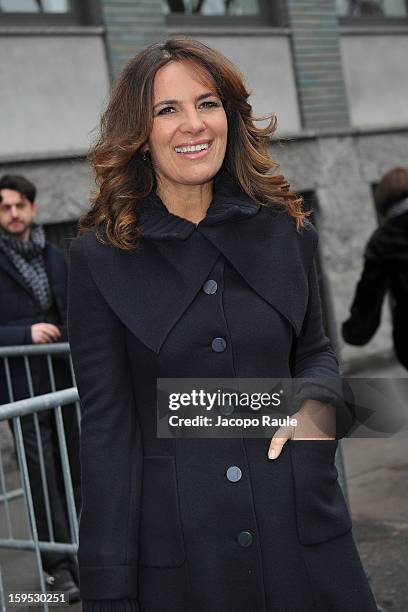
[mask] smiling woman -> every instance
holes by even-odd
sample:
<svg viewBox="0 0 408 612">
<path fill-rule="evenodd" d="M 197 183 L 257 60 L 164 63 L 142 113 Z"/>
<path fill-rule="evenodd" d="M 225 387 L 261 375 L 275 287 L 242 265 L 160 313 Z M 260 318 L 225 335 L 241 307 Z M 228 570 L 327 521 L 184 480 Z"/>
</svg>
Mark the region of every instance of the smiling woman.
<svg viewBox="0 0 408 612">
<path fill-rule="evenodd" d="M 225 57 L 197 41 L 179 38 L 149 46 L 130 62 L 121 75 L 102 120 L 101 135 L 90 156 L 99 188 L 82 223 L 82 235 L 73 242 L 70 253 L 69 337 L 82 411 L 81 431 L 82 501 L 78 554 L 83 612 L 98 612 L 376 612 L 376 608 L 351 534 L 351 523 L 334 464 L 337 440 L 349 430 L 354 416 L 326 378 L 339 382 L 338 362 L 324 332 L 314 258 L 317 245 L 316 233 L 284 176 L 270 172 L 276 168 L 267 148 L 276 123 L 273 116 L 267 127 L 257 128 L 241 75 Z M 304 402 L 292 415 L 298 426 L 281 424 L 271 439 L 246 438 L 241 429 L 235 437 L 222 438 L 224 418 L 215 439 L 157 437 L 158 378 L 194 379 L 275 379 L 292 378 L 319 378 L 317 397 L 310 384 L 303 393 Z M 220 406 L 220 414 L 231 415 L 235 406 Z"/>
<path fill-rule="evenodd" d="M 196 41 L 184 38 L 173 38 L 164 45 L 158 43 L 150 46 L 129 62 L 119 78 L 101 122 L 101 134 L 89 157 L 95 172 L 98 189 L 92 198 L 93 206 L 82 219 L 81 229 L 94 228 L 100 240 L 133 251 L 137 246 L 139 237 L 138 206 L 151 192 L 157 192 L 171 211 L 189 218 L 193 209 L 196 223 L 203 217 L 211 199 L 212 183 L 209 179 L 222 174 L 234 177 L 234 182 L 250 197 L 267 206 L 273 201 L 281 203 L 283 209 L 296 219 L 298 229 L 302 228 L 307 214 L 301 208 L 302 199 L 291 191 L 288 183 L 282 175 L 269 173 L 278 166 L 269 156 L 268 147 L 276 126 L 276 117 L 271 114 L 269 125 L 257 128 L 248 99 L 249 94 L 237 69 L 221 54 Z M 196 146 L 201 144 L 209 147 L 198 153 L 185 150 L 187 146 Z M 193 192 L 198 203 L 186 210 L 186 203 Z"/>
<path fill-rule="evenodd" d="M 223 163 L 226 151 L 228 130 L 227 116 L 214 84 L 208 76 L 188 62 L 172 62 L 161 68 L 156 74 L 154 88 L 154 114 L 153 125 L 145 152 L 150 152 L 157 183 L 157 193 L 173 213 L 197 223 L 205 217 L 212 191 L 212 179 L 219 171 Z M 199 206 L 192 208 L 190 202 L 194 193 Z M 165 99 L 171 91 L 178 97 Z"/>
</svg>

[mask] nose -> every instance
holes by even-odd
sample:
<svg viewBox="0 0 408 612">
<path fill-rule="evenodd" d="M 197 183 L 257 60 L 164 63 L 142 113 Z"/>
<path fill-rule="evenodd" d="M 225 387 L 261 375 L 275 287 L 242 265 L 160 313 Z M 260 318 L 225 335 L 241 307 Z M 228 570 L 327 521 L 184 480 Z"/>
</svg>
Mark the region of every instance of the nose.
<svg viewBox="0 0 408 612">
<path fill-rule="evenodd" d="M 185 133 L 193 133 L 195 134 L 205 130 L 205 124 L 202 118 L 196 108 L 186 110 L 184 116 L 184 120 L 180 126 L 180 130 Z"/>
</svg>

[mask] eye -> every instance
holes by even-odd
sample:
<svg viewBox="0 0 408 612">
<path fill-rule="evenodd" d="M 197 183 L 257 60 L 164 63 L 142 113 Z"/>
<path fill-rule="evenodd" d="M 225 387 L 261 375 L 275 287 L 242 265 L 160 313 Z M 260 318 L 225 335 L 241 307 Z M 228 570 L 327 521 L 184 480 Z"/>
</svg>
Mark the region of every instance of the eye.
<svg viewBox="0 0 408 612">
<path fill-rule="evenodd" d="M 209 101 L 205 101 L 200 105 L 203 106 L 206 108 L 216 108 L 221 106 L 221 104 L 219 101 L 207 100 Z"/>
<path fill-rule="evenodd" d="M 158 115 L 170 114 L 173 112 L 175 112 L 175 108 L 170 106 L 169 106 L 161 109 L 157 114 Z"/>
</svg>

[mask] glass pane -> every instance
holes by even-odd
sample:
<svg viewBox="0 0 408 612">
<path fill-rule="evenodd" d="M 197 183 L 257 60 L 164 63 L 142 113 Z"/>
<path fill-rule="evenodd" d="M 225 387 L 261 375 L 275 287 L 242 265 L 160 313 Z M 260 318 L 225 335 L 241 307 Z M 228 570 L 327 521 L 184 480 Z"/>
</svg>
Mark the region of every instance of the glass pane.
<svg viewBox="0 0 408 612">
<path fill-rule="evenodd" d="M 0 0 L 0 11 L 5 12 L 39 13 L 67 13 L 70 9 L 69 0 Z"/>
<path fill-rule="evenodd" d="M 43 0 L 44 9 L 46 12 L 61 13 L 68 12 L 70 7 L 69 8 L 69 4 L 70 4 L 68 0 Z"/>
<path fill-rule="evenodd" d="M 407 17 L 407 5 L 406 0 L 336 0 L 336 8 L 338 15 L 342 16 L 367 17 Z"/>
<path fill-rule="evenodd" d="M 162 5 L 164 14 L 173 13 L 197 14 L 206 15 L 259 15 L 259 9 L 258 0 L 163 0 Z"/>
</svg>

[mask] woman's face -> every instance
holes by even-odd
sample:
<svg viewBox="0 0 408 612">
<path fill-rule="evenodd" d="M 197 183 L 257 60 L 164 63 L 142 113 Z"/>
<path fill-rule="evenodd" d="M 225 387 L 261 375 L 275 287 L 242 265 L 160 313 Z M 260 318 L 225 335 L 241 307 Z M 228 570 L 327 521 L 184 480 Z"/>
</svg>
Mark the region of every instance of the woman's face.
<svg viewBox="0 0 408 612">
<path fill-rule="evenodd" d="M 226 113 L 216 92 L 215 85 L 211 82 L 204 85 L 200 80 L 200 75 L 191 64 L 182 62 L 171 62 L 157 72 L 154 83 L 153 125 L 148 144 L 156 177 L 161 184 L 176 187 L 180 185 L 197 185 L 210 182 L 221 167 L 225 156 L 228 129 Z"/>
</svg>

